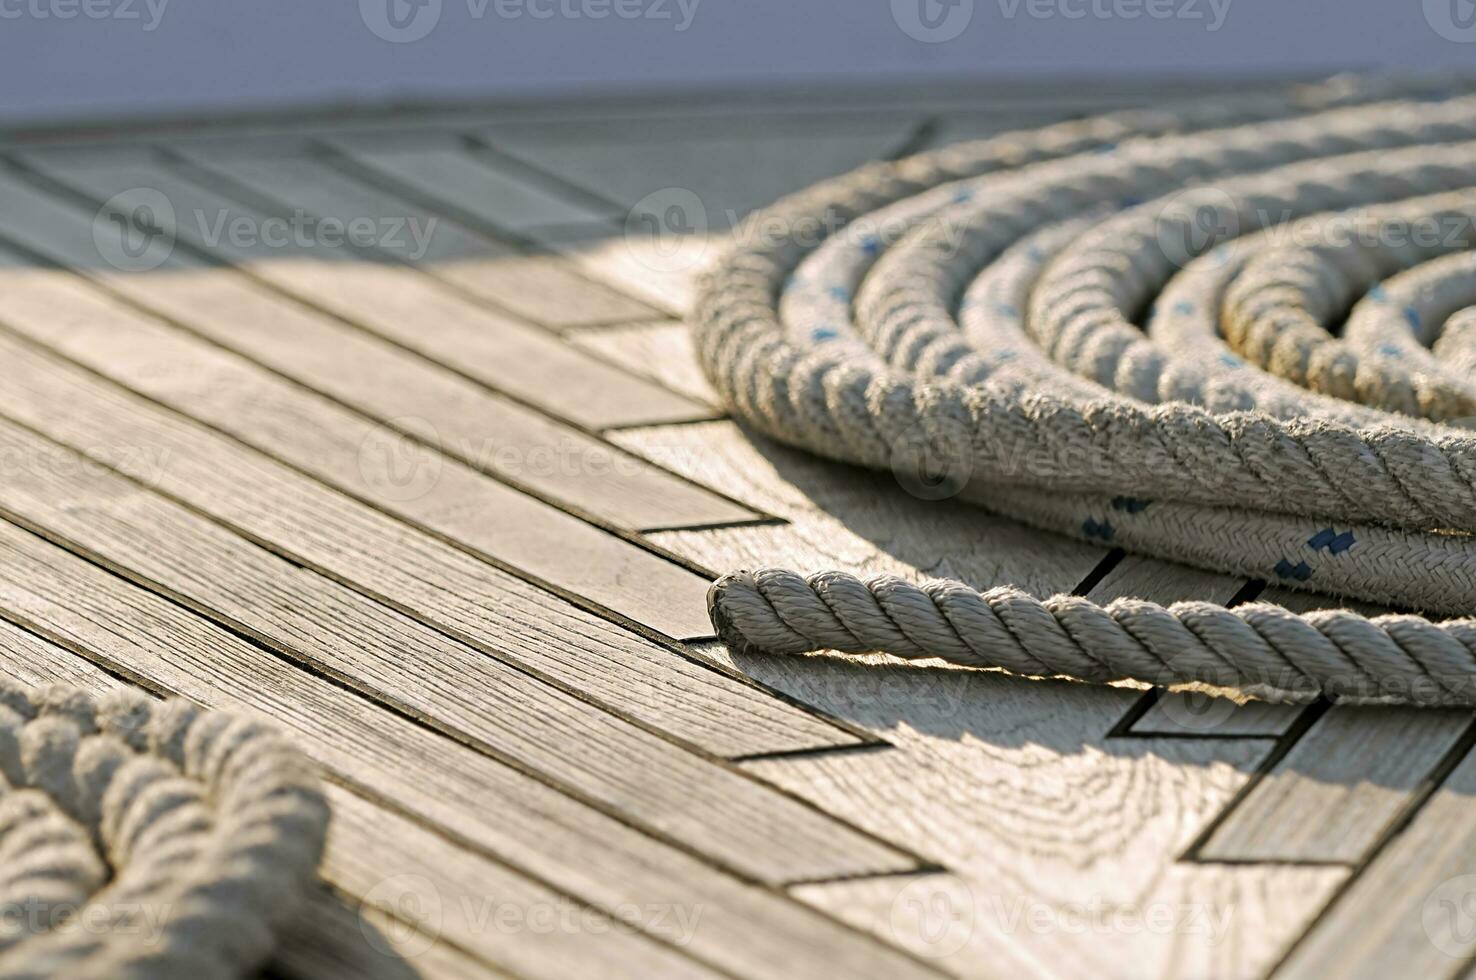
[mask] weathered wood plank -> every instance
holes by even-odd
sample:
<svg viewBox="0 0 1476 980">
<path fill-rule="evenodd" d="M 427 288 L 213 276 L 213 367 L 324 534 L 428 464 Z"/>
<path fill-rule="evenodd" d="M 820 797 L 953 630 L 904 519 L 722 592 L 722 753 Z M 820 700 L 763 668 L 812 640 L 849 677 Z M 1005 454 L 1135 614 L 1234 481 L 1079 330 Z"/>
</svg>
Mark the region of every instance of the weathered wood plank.
<svg viewBox="0 0 1476 980">
<path fill-rule="evenodd" d="M 1396 976 L 1450 978 L 1467 976 L 1476 950 L 1476 807 L 1476 755 L 1468 752 L 1405 827 L 1351 883 L 1291 952 L 1275 976 L 1289 978 L 1343 977 L 1358 980 Z"/>
<path fill-rule="evenodd" d="M 528 254 L 371 181 L 361 180 L 332 166 L 342 158 L 336 154 L 310 153 L 306 143 L 261 147 L 251 140 L 223 139 L 204 144 L 193 143 L 173 148 L 190 162 L 211 172 L 210 186 L 222 187 L 220 178 L 230 179 L 256 196 L 265 210 L 282 211 L 265 203 L 270 200 L 301 206 L 315 215 L 349 224 L 372 219 L 383 233 L 371 236 L 373 248 L 452 284 L 515 315 L 557 329 L 627 322 L 653 318 L 651 307 L 577 274 L 570 264 L 554 256 Z M 393 233 L 401 220 L 408 231 Z"/>
<path fill-rule="evenodd" d="M 432 945 L 449 944 L 523 977 L 559 978 L 595 974 L 612 977 L 713 977 L 713 971 L 676 952 L 688 944 L 700 922 L 701 909 L 640 906 L 625 910 L 629 921 L 617 919 L 575 901 L 479 855 L 470 853 L 416 822 L 376 806 L 337 785 L 326 788 L 334 816 L 324 859 L 324 875 L 337 889 L 355 897 L 361 909 L 408 918 L 421 930 L 411 949 L 415 958 Z M 660 934 L 669 945 L 656 944 L 646 933 Z"/>
<path fill-rule="evenodd" d="M 599 439 L 492 393 L 476 384 L 295 303 L 252 280 L 177 252 L 150 275 L 131 275 L 98 263 L 93 217 L 20 181 L 0 175 L 0 192 L 8 218 L 5 234 L 26 248 L 89 277 L 145 309 L 153 311 L 188 330 L 380 420 L 421 435 L 435 447 L 506 482 L 617 527 L 636 529 L 715 524 L 754 518 L 754 512 L 661 471 Z M 90 303 L 89 317 L 105 305 L 2 250 L 0 268 L 21 305 L 10 320 L 51 302 Z M 536 528 L 554 518 L 504 492 L 494 501 L 435 508 L 451 512 L 486 510 L 475 523 L 462 518 L 459 533 L 488 526 L 487 518 L 507 513 L 501 532 L 511 527 Z M 119 310 L 115 315 L 136 326 L 141 319 Z M 549 528 L 548 537 L 566 537 L 571 531 Z M 153 330 L 153 344 L 165 344 L 162 333 Z"/>
<path fill-rule="evenodd" d="M 1273 965 L 1280 950 L 1307 926 L 1310 916 L 1348 874 L 1343 868 L 1197 866 L 1181 864 L 1165 868 L 1160 881 L 1141 897 L 1117 902 L 1089 892 L 1058 904 L 947 874 L 900 876 L 798 886 L 792 892 L 803 901 L 822 908 L 961 977 L 983 980 L 1021 976 L 1065 977 L 1085 976 L 1136 980 L 1144 976 L 1258 979 Z"/>
<path fill-rule="evenodd" d="M 1030 681 L 990 672 L 854 664 L 828 657 L 825 664 L 812 663 L 806 692 L 853 722 L 886 736 L 896 747 L 775 757 L 744 763 L 752 771 L 944 866 L 966 886 L 979 913 L 975 951 L 994 948 L 998 957 L 972 964 L 976 973 L 1006 962 L 994 975 L 1083 975 L 1130 963 L 1132 975 L 1166 975 L 1168 964 L 1183 960 L 1200 966 L 1187 975 L 1221 975 L 1211 965 L 1228 950 L 1258 962 L 1267 962 L 1295 932 L 1259 936 L 1255 926 L 1274 911 L 1257 905 L 1262 885 L 1220 877 L 1175 874 L 1175 858 L 1242 786 L 1273 744 L 1268 740 L 1102 739 L 1135 693 L 1115 688 L 1056 681 Z M 851 890 L 818 888 L 803 893 L 833 913 L 845 917 Z M 1112 929 L 1113 922 L 1148 914 L 1168 917 L 1168 926 Z M 1289 883 L 1272 885 L 1278 910 L 1296 900 Z M 1037 931 L 1010 912 L 1046 917 L 1046 927 Z M 929 902 L 925 885 L 909 897 Z"/>
<path fill-rule="evenodd" d="M 1237 738 L 1246 737 L 1259 738 L 1283 736 L 1292 728 L 1304 709 L 1302 705 L 1268 702 L 1236 697 L 1232 691 L 1175 689 L 1159 692 L 1151 706 L 1131 725 L 1126 734 L 1134 736 L 1167 736 Z"/>
<path fill-rule="evenodd" d="M 727 231 L 751 212 L 793 192 L 875 160 L 886 158 L 906 141 L 916 127 L 914 119 L 882 115 L 873 120 L 814 125 L 786 132 L 765 125 L 738 133 L 673 133 L 661 140 L 646 139 L 638 129 L 607 137 L 585 131 L 563 134 L 515 132 L 499 125 L 477 131 L 477 138 L 504 153 L 618 205 L 623 211 L 640 210 L 652 195 L 690 206 L 684 221 L 699 231 Z"/>
<path fill-rule="evenodd" d="M 614 363 L 634 373 L 648 374 L 669 387 L 705 404 L 717 406 L 720 398 L 705 378 L 697 361 L 690 328 L 680 321 L 635 324 L 576 331 L 569 338 L 572 344 Z"/>
<path fill-rule="evenodd" d="M 455 213 L 473 216 L 494 230 L 517 232 L 542 226 L 580 223 L 613 218 L 620 213 L 618 207 L 578 199 L 554 189 L 551 182 L 531 177 L 525 169 L 516 171 L 494 165 L 484 157 L 473 153 L 465 138 L 451 134 L 399 134 L 385 132 L 334 137 L 328 143 L 357 162 L 413 189 L 427 199 L 446 204 Z"/>
<path fill-rule="evenodd" d="M 317 888 L 294 916 L 294 926 L 284 934 L 268 975 L 275 977 L 308 980 L 496 980 L 512 976 L 445 943 L 427 943 L 425 937 L 400 920 L 389 917 L 376 908 L 357 907 L 328 889 Z"/>
<path fill-rule="evenodd" d="M 673 316 L 684 317 L 692 307 L 699 277 L 718 257 L 729 240 L 727 236 L 714 233 L 702 234 L 644 229 L 638 222 L 628 234 L 626 226 L 608 221 L 534 229 L 527 234 L 541 246 L 559 254 L 575 264 L 585 275 L 607 284 Z"/>
<path fill-rule="evenodd" d="M 332 778 L 431 825 L 457 845 L 488 856 L 613 915 L 623 906 L 653 904 L 704 910 L 687 948 L 692 955 L 737 974 L 824 977 L 839 969 L 850 975 L 876 977 L 929 975 L 918 964 L 759 887 L 746 884 L 562 794 L 541 782 L 370 702 L 317 675 L 289 666 L 272 654 L 11 525 L 0 523 L 0 615 L 158 694 L 186 697 L 202 705 L 262 717 L 286 731 Z"/>
<path fill-rule="evenodd" d="M 0 410 L 206 512 L 280 554 L 385 601 L 472 646 L 586 698 L 722 755 L 853 741 L 847 735 L 757 690 L 564 602 L 549 593 L 317 483 L 288 468 L 2 334 L 0 348 L 17 381 L 0 389 Z M 291 428 L 299 423 L 284 417 L 275 424 Z"/>
<path fill-rule="evenodd" d="M 927 501 L 911 496 L 890 476 L 826 461 L 745 432 L 730 422 L 624 431 L 612 435 L 612 440 L 665 467 L 791 521 L 787 526 L 742 527 L 651 535 L 652 541 L 717 571 L 760 565 L 782 565 L 805 571 L 836 567 L 855 572 L 890 572 L 914 578 L 933 576 L 959 578 L 981 589 L 1009 582 L 1041 595 L 1070 590 L 1095 567 L 1104 552 L 1098 548 L 1039 533 L 971 506 L 949 501 Z"/>
<path fill-rule="evenodd" d="M 1244 583 L 1242 579 L 1156 559 L 1135 555 L 1127 555 L 1085 595 L 1093 601 L 1104 604 L 1118 598 L 1131 598 L 1167 604 L 1179 601 L 1197 600 L 1227 603 L 1235 596 Z"/>
<path fill-rule="evenodd" d="M 360 938 L 386 957 L 394 951 L 387 945 L 390 938 L 405 937 L 410 925 L 419 925 L 425 934 L 408 947 L 416 956 L 443 939 L 490 962 L 504 963 L 523 976 L 561 977 L 597 969 L 612 976 L 709 976 L 709 971 L 635 930 L 637 924 L 679 947 L 691 939 L 693 913 L 686 910 L 642 909 L 631 925 L 579 904 L 495 862 L 456 846 L 418 823 L 374 805 L 334 783 L 324 787 L 334 814 L 321 872 L 334 889 L 363 900 L 368 915 L 411 915 L 411 924 L 380 919 L 377 928 L 369 925 Z M 33 688 L 61 682 L 82 688 L 95 695 L 128 685 L 88 660 L 0 619 L 0 675 Z M 300 928 L 289 946 L 310 946 L 311 937 Z M 335 942 L 342 936 L 319 932 L 319 943 Z M 337 900 L 321 890 L 314 895 L 314 903 Z"/>
<path fill-rule="evenodd" d="M 309 235 L 299 235 L 267 216 L 186 179 L 145 151 L 102 155 L 55 152 L 27 155 L 45 174 L 129 215 L 141 207 L 161 210 L 160 197 L 168 201 L 177 237 L 243 269 L 307 304 L 329 312 L 559 418 L 591 429 L 708 418 L 712 413 L 673 392 L 619 370 L 570 347 L 543 331 L 487 309 L 427 276 L 400 265 L 370 262 L 340 247 L 326 247 Z M 238 236 L 232 228 L 248 229 Z"/>
<path fill-rule="evenodd" d="M 222 626 L 242 631 L 291 659 L 503 761 L 540 776 L 570 794 L 757 879 L 775 883 L 794 877 L 898 869 L 913 861 L 722 765 L 694 753 L 394 610 L 409 600 L 391 588 L 384 605 L 257 547 L 187 509 L 1 421 L 0 452 L 28 463 L 12 469 L 0 494 L 0 510 L 155 591 L 175 597 Z"/>
<path fill-rule="evenodd" d="M 1382 707 L 1349 707 L 1325 713 L 1258 784 L 1238 803 L 1199 850 L 1198 858 L 1213 861 L 1282 861 L 1358 863 L 1408 806 L 1414 791 L 1471 726 L 1471 713 L 1463 711 Z"/>
</svg>

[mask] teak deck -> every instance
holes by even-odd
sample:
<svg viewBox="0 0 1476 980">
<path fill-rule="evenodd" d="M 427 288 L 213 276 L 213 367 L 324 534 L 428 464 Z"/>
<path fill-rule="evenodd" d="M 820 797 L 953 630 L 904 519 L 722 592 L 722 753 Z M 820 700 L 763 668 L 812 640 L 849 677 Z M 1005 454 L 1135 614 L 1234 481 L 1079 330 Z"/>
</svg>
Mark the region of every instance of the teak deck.
<svg viewBox="0 0 1476 980">
<path fill-rule="evenodd" d="M 961 577 L 981 587 L 1008 580 L 1036 592 L 1245 602 L 1259 595 L 1307 608 L 1317 599 L 1050 537 L 965 506 L 912 499 L 887 476 L 831 465 L 747 434 L 721 413 L 695 366 L 680 318 L 696 274 L 734 218 L 801 186 L 868 161 L 1138 100 L 1132 89 L 1082 87 L 945 96 L 577 105 L 10 134 L 0 147 L 0 675 L 102 690 L 124 684 L 272 719 L 321 765 L 335 813 L 323 881 L 269 972 L 279 978 L 1142 976 L 1467 976 L 1476 952 L 1476 730 L 1465 712 L 1244 704 L 890 662 L 734 657 L 710 636 L 703 595 L 713 572 L 761 563 Z M 625 231 L 633 204 L 674 187 L 695 196 L 707 213 L 675 255 Z M 375 233 L 340 248 L 314 238 L 328 218 L 369 221 Z M 261 242 L 274 216 L 315 232 Z"/>
</svg>

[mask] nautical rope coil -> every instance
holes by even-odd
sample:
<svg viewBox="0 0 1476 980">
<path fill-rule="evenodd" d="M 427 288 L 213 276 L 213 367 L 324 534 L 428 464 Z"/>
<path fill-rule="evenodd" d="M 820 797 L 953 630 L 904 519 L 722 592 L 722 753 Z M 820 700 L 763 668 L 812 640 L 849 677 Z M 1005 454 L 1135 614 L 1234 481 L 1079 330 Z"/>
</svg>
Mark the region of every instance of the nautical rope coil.
<svg viewBox="0 0 1476 980">
<path fill-rule="evenodd" d="M 872 165 L 787 198 L 750 219 L 765 235 L 743 234 L 704 278 L 692 319 L 702 368 L 735 415 L 760 433 L 836 460 L 887 470 L 923 498 L 958 496 L 1041 528 L 1203 568 L 1426 613 L 1369 618 L 1344 610 L 1295 615 L 1276 606 L 1117 601 L 1102 607 L 1072 595 L 1042 599 L 1006 585 L 981 593 L 966 584 L 764 570 L 723 576 L 709 594 L 713 623 L 730 646 L 780 653 L 881 651 L 1042 676 L 1232 686 L 1270 699 L 1476 705 L 1476 618 L 1476 594 L 1476 96 L 1337 81 L 1277 97 L 1099 117 Z M 817 243 L 814 228 L 839 229 Z"/>
<path fill-rule="evenodd" d="M 250 721 L 176 702 L 156 702 L 133 690 L 117 692 L 92 703 L 81 691 L 58 687 L 31 692 L 0 682 L 0 976 L 8 980 L 51 978 L 114 980 L 199 980 L 245 976 L 261 966 L 274 948 L 273 928 L 291 914 L 318 866 L 326 830 L 327 808 L 310 766 L 280 737 Z"/>
</svg>

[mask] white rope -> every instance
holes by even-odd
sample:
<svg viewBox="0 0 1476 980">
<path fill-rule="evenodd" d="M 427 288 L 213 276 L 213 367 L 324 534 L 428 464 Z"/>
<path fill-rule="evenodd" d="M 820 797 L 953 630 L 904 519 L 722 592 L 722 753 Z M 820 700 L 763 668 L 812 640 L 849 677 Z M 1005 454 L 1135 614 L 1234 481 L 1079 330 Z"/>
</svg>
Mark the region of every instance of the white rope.
<svg viewBox="0 0 1476 980">
<path fill-rule="evenodd" d="M 1043 528 L 1248 577 L 1457 617 L 1476 610 L 1476 436 L 1462 426 L 1476 413 L 1476 293 L 1469 251 L 1476 233 L 1476 97 L 1403 98 L 1344 84 L 1249 106 L 1097 121 L 1008 136 L 858 171 L 782 201 L 751 219 L 765 229 L 847 225 L 817 248 L 798 238 L 746 237 L 705 277 L 693 319 L 703 369 L 736 415 L 765 434 L 838 460 L 897 471 L 905 485 L 934 470 L 928 496 L 952 492 Z M 1470 622 L 1369 621 L 1358 616 L 1119 604 L 1104 610 L 1065 596 L 1041 603 L 1016 591 L 979 594 L 957 583 L 855 582 L 833 573 L 818 580 L 770 571 L 722 578 L 711 596 L 714 621 L 731 644 L 771 650 L 878 650 L 1085 679 L 1198 680 L 1216 663 L 1216 681 L 1288 698 L 1320 694 L 1362 700 L 1476 704 Z"/>
<path fill-rule="evenodd" d="M 82 692 L 61 688 L 26 691 L 0 682 L 0 976 L 8 980 L 175 980 L 244 977 L 262 965 L 274 947 L 273 929 L 289 917 L 318 866 L 327 823 L 327 808 L 310 767 L 284 740 L 251 721 L 197 709 L 183 702 L 154 703 L 134 690 L 119 691 L 94 704 Z"/>
</svg>

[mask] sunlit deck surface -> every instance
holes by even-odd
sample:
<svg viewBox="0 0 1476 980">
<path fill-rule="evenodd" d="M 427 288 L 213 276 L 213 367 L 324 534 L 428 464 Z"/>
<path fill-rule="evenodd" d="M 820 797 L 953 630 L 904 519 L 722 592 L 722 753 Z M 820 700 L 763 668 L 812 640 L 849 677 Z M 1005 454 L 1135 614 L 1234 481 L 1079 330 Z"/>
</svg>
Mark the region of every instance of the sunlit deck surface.
<svg viewBox="0 0 1476 980">
<path fill-rule="evenodd" d="M 714 573 L 762 564 L 945 576 L 1051 593 L 1317 605 L 1318 599 L 1045 535 L 964 505 L 910 497 L 891 477 L 831 465 L 749 434 L 726 418 L 696 366 L 682 318 L 696 278 L 740 217 L 782 195 L 867 162 L 1146 100 L 1144 87 L 1064 85 L 1047 88 L 470 108 L 11 132 L 0 143 L 0 672 L 31 684 L 60 680 L 103 691 L 123 684 L 271 719 L 320 764 L 336 816 L 319 889 L 269 973 L 307 978 L 663 976 L 808 977 L 1235 976 L 1466 975 L 1476 941 L 1476 766 L 1467 712 L 1272 706 L 880 661 L 733 656 L 711 636 L 703 597 Z"/>
</svg>

